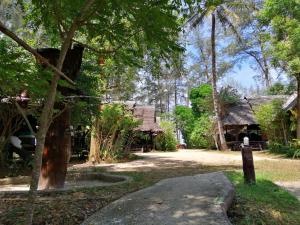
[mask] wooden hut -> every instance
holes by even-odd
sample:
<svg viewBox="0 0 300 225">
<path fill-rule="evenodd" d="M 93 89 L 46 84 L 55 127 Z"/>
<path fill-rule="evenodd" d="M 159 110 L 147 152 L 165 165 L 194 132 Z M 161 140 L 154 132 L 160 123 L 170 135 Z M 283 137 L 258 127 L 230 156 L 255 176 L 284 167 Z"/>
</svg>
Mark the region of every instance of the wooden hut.
<svg viewBox="0 0 300 225">
<path fill-rule="evenodd" d="M 250 141 L 250 145 L 255 149 L 262 149 L 266 147 L 266 141 L 268 141 L 267 137 L 261 130 L 258 123 L 255 118 L 254 111 L 257 106 L 269 103 L 275 99 L 279 99 L 286 100 L 288 96 L 282 95 L 275 95 L 273 96 L 267 96 L 251 97 L 242 99 L 240 103 L 227 109 L 227 111 L 223 119 L 223 123 L 225 132 L 225 137 L 228 145 L 231 149 L 235 150 L 239 147 L 243 140 L 245 136 L 249 137 Z"/>
<path fill-rule="evenodd" d="M 156 120 L 155 106 L 139 106 L 135 105 L 133 108 L 133 115 L 137 118 L 141 120 L 141 124 L 135 129 L 136 132 L 140 132 L 141 135 L 137 135 L 138 138 L 136 140 L 132 147 L 136 149 L 143 149 L 143 151 L 148 151 L 152 149 L 154 145 L 154 139 L 157 134 L 164 131 L 160 128 L 160 127 Z"/>
</svg>

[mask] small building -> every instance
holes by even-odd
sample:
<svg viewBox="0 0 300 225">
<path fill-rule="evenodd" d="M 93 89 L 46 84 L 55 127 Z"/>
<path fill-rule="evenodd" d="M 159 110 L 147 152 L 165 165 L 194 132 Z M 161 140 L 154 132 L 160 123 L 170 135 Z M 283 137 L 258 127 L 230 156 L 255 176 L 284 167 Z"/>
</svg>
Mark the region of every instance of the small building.
<svg viewBox="0 0 300 225">
<path fill-rule="evenodd" d="M 141 120 L 142 122 L 136 130 L 143 131 L 141 132 L 157 133 L 162 132 L 162 130 L 159 125 L 156 121 L 156 119 L 155 106 L 137 106 L 133 107 L 133 114 L 136 118 Z"/>
<path fill-rule="evenodd" d="M 154 139 L 157 134 L 163 132 L 156 120 L 156 113 L 155 106 L 150 105 L 144 106 L 133 105 L 133 114 L 136 118 L 141 120 L 141 124 L 135 129 L 135 131 L 140 133 L 135 140 L 135 141 L 132 145 L 133 150 L 134 149 L 143 149 L 143 151 L 150 151 L 153 147 L 154 149 Z"/>
<path fill-rule="evenodd" d="M 280 99 L 284 101 L 289 97 L 285 95 L 274 95 L 272 96 L 265 96 L 251 97 L 242 99 L 240 103 L 228 108 L 225 113 L 223 120 L 224 129 L 225 133 L 225 137 L 228 145 L 232 150 L 236 150 L 240 145 L 242 143 L 245 136 L 249 137 L 250 144 L 253 148 L 260 149 L 264 149 L 268 140 L 267 137 L 261 130 L 258 123 L 255 118 L 254 111 L 255 113 L 255 108 L 261 105 L 269 103 L 276 99 Z"/>
</svg>

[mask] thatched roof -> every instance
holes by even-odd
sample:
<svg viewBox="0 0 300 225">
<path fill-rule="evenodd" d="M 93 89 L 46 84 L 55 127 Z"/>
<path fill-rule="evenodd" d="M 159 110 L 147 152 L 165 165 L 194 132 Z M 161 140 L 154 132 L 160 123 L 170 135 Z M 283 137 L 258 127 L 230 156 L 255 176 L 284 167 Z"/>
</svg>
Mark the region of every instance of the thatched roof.
<svg viewBox="0 0 300 225">
<path fill-rule="evenodd" d="M 297 93 L 295 93 L 289 97 L 286 101 L 283 106 L 283 109 L 287 111 L 288 110 L 290 110 L 294 108 L 295 106 L 296 108 L 297 102 Z"/>
<path fill-rule="evenodd" d="M 161 132 L 162 130 L 156 122 L 155 111 L 155 106 L 135 106 L 133 111 L 133 115 L 137 118 L 143 121 L 142 122 L 142 123 L 136 130 L 142 131 L 157 132 Z"/>
<path fill-rule="evenodd" d="M 229 125 L 248 125 L 257 124 L 256 120 L 255 119 L 254 114 L 249 104 L 245 101 L 244 101 L 239 104 L 228 109 L 228 114 L 224 117 L 223 122 L 224 126 Z"/>
<path fill-rule="evenodd" d="M 223 120 L 223 122 L 224 126 L 233 125 L 254 125 L 258 124 L 258 123 L 255 118 L 254 113 L 255 107 L 265 104 L 270 103 L 272 100 L 279 99 L 285 100 L 289 97 L 285 95 L 275 95 L 271 96 L 267 96 L 251 97 L 242 99 L 240 103 L 237 105 L 229 108 Z"/>
</svg>

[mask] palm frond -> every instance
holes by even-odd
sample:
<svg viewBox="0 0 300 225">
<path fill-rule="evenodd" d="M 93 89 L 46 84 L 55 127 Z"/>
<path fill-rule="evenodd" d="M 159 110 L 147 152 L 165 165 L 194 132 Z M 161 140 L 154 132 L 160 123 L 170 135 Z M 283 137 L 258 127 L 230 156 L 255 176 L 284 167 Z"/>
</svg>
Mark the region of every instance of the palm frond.
<svg viewBox="0 0 300 225">
<path fill-rule="evenodd" d="M 207 15 L 208 14 L 208 10 L 206 9 L 201 13 L 199 15 L 199 12 L 197 12 L 187 21 L 187 25 L 188 24 L 192 27 L 194 28 L 198 25 L 202 24 L 204 20 L 204 19 Z"/>
<path fill-rule="evenodd" d="M 216 11 L 217 17 L 218 19 L 225 29 L 228 27 L 233 33 L 237 39 L 239 43 L 241 43 L 243 42 L 242 38 L 239 33 L 238 28 L 230 19 L 231 18 L 235 19 L 233 20 L 237 20 L 236 23 L 237 25 L 238 21 L 238 16 L 233 12 L 229 10 L 225 7 L 222 5 L 220 5 Z"/>
</svg>

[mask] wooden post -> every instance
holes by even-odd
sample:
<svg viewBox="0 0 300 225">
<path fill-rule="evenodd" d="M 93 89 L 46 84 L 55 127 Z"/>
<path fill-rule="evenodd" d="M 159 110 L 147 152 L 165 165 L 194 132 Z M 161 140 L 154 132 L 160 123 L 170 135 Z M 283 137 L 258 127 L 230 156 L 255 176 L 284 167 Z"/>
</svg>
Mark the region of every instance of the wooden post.
<svg viewBox="0 0 300 225">
<path fill-rule="evenodd" d="M 256 182 L 254 164 L 252 150 L 249 146 L 245 146 L 243 147 L 242 148 L 242 158 L 243 164 L 244 182 L 247 184 L 255 184 Z"/>
</svg>

